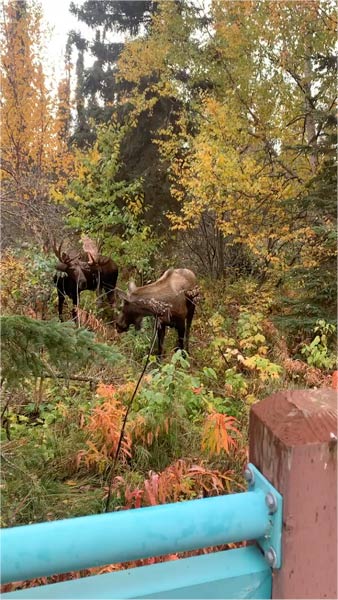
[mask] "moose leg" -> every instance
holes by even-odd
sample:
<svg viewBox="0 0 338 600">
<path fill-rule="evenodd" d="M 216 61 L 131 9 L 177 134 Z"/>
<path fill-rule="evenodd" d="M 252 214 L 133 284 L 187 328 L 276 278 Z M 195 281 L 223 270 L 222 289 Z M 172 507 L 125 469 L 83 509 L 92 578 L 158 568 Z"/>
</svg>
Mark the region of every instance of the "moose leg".
<svg viewBox="0 0 338 600">
<path fill-rule="evenodd" d="M 115 304 L 115 291 L 112 287 L 108 286 L 107 286 L 105 287 L 104 288 L 105 292 L 108 303 L 113 307 Z"/>
<path fill-rule="evenodd" d="M 72 320 L 76 323 L 78 324 L 79 321 L 78 316 L 79 294 L 75 293 L 72 296 L 73 307 L 72 308 Z"/>
<path fill-rule="evenodd" d="M 58 315 L 61 322 L 63 322 L 63 309 L 65 298 L 64 294 L 60 291 L 58 289 Z"/>
<path fill-rule="evenodd" d="M 158 350 L 158 357 L 161 358 L 163 353 L 163 345 L 165 336 L 165 332 L 166 326 L 163 324 L 159 324 L 157 332 Z"/>
<path fill-rule="evenodd" d="M 195 304 L 189 300 L 187 302 L 187 307 L 186 328 L 185 350 L 189 353 L 189 341 L 191 325 L 195 310 Z"/>
<path fill-rule="evenodd" d="M 102 309 L 104 304 L 102 290 L 99 290 L 97 293 L 96 303 L 97 309 Z"/>
<path fill-rule="evenodd" d="M 184 318 L 177 323 L 176 328 L 178 335 L 177 346 L 174 350 L 184 350 L 184 346 L 185 328 L 185 323 Z"/>
<path fill-rule="evenodd" d="M 71 312 L 72 314 L 72 320 L 77 323 L 78 323 L 78 314 L 77 310 L 78 306 L 75 302 L 73 305 L 73 307 Z"/>
<path fill-rule="evenodd" d="M 108 300 L 112 306 L 115 306 L 116 302 L 116 292 L 115 290 L 117 282 L 118 276 L 118 270 L 116 269 L 113 274 L 111 280 L 109 284 L 109 293 L 107 293 L 107 296 Z"/>
</svg>

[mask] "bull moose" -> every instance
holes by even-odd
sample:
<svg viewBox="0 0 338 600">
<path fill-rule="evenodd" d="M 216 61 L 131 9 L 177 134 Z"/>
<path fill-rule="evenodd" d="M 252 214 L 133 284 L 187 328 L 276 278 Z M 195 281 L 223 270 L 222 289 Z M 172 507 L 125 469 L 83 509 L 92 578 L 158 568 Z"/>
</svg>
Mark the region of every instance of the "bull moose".
<svg viewBox="0 0 338 600">
<path fill-rule="evenodd" d="M 88 252 L 89 261 L 80 260 L 80 254 L 73 256 L 65 252 L 61 252 L 62 243 L 57 247 L 54 241 L 53 248 L 54 252 L 59 260 L 56 266 L 57 273 L 54 277 L 54 282 L 56 283 L 58 295 L 58 314 L 61 321 L 63 320 L 63 307 L 66 296 L 70 297 L 73 303 L 72 314 L 72 319 L 77 319 L 77 310 L 79 303 L 80 293 L 85 290 L 97 291 L 100 295 L 103 290 L 108 302 L 112 305 L 114 302 L 114 292 L 116 285 L 118 274 L 118 268 L 115 262 L 110 258 L 97 254 L 93 255 Z"/>
<path fill-rule="evenodd" d="M 162 357 L 166 326 L 175 328 L 178 335 L 178 349 L 184 349 L 189 350 L 189 337 L 191 325 L 195 309 L 195 305 L 199 295 L 195 274 L 191 270 L 183 268 L 176 269 L 170 268 L 155 282 L 138 288 L 133 282 L 129 282 L 128 293 L 123 293 L 119 289 L 118 293 L 123 300 L 123 305 L 120 313 L 117 318 L 116 327 L 119 333 L 127 331 L 132 324 L 136 330 L 140 329 L 143 317 L 150 315 L 158 317 L 158 328 L 157 332 L 158 346 L 158 355 Z"/>
</svg>

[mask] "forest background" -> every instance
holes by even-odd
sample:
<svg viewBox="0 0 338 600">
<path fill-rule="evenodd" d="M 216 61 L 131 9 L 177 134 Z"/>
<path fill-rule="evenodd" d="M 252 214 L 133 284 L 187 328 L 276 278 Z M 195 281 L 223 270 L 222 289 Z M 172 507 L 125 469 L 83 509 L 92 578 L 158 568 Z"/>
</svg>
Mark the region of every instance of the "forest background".
<svg viewBox="0 0 338 600">
<path fill-rule="evenodd" d="M 251 405 L 276 390 L 330 385 L 335 363 L 336 317 L 336 10 L 332 0 L 308 0 L 285 2 L 214 0 L 207 4 L 190 1 L 142 1 L 94 0 L 70 4 L 70 11 L 93 32 L 89 38 L 70 30 L 64 56 L 64 72 L 55 89 L 50 85 L 43 57 L 47 41 L 40 4 L 29 0 L 2 3 L 1 195 L 2 345 L 2 526 L 101 512 L 107 509 L 122 509 L 234 491 L 243 485 L 241 474 L 246 458 L 248 413 Z M 153 357 L 131 408 L 118 460 L 114 462 L 124 416 L 153 338 L 153 322 L 145 320 L 143 331 L 116 335 L 112 309 L 96 305 L 94 293 L 81 293 L 80 327 L 56 320 L 56 294 L 53 282 L 55 258 L 51 250 L 53 237 L 74 252 L 79 250 L 84 234 L 102 243 L 103 254 L 111 256 L 120 267 L 118 286 L 125 289 L 131 277 L 138 285 L 155 279 L 171 266 L 194 269 L 203 294 L 192 327 L 191 354 L 173 353 L 174 339 L 168 335 L 165 360 L 159 364 Z"/>
</svg>

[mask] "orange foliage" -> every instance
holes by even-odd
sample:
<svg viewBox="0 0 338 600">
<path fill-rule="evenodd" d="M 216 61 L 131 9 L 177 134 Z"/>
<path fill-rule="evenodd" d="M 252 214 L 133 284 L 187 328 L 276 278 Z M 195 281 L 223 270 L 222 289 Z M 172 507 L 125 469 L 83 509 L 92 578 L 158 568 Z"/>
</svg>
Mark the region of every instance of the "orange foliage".
<svg viewBox="0 0 338 600">
<path fill-rule="evenodd" d="M 110 384 L 106 384 L 100 383 L 97 388 L 96 392 L 100 397 L 105 399 L 110 400 L 114 398 L 117 390 L 117 388 Z"/>
<path fill-rule="evenodd" d="M 220 454 L 222 450 L 228 454 L 231 447 L 237 448 L 237 443 L 233 436 L 233 433 L 240 435 L 239 430 L 234 425 L 238 421 L 233 417 L 212 411 L 207 417 L 204 424 L 202 436 L 202 450 L 207 450 L 210 455 Z"/>
<path fill-rule="evenodd" d="M 78 307 L 77 310 L 77 314 L 80 325 L 92 330 L 96 333 L 99 334 L 106 339 L 108 338 L 108 333 L 107 328 L 104 324 L 102 320 L 98 318 L 91 312 L 89 312 Z"/>
<path fill-rule="evenodd" d="M 156 426 L 153 430 L 149 430 L 149 426 L 146 419 L 141 415 L 137 415 L 128 425 L 128 430 L 132 436 L 134 440 L 138 440 L 147 446 L 151 446 L 156 438 L 157 439 L 164 431 L 167 435 L 170 427 L 172 420 L 170 417 L 165 418 L 162 423 Z"/>
<path fill-rule="evenodd" d="M 46 216 L 40 204 L 50 200 L 50 186 L 59 179 L 65 188 L 67 178 L 73 169 L 73 157 L 67 143 L 65 123 L 70 118 L 69 87 L 60 91 L 58 100 L 49 88 L 43 67 L 44 60 L 43 51 L 46 34 L 43 29 L 42 10 L 37 3 L 13 2 L 6 0 L 3 4 L 1 61 L 2 65 L 2 100 L 0 104 L 0 118 L 2 126 L 2 149 L 1 176 L 4 201 L 4 214 L 12 216 L 12 206 L 15 204 L 22 220 L 27 219 L 27 223 L 35 232 L 46 227 L 44 220 Z M 37 213 L 40 206 L 41 213 Z"/>
<path fill-rule="evenodd" d="M 88 424 L 84 427 L 91 437 L 87 441 L 88 449 L 78 454 L 78 462 L 84 461 L 87 467 L 98 466 L 101 471 L 107 466 L 107 462 L 113 459 L 116 453 L 119 441 L 122 424 L 125 413 L 125 408 L 119 402 L 116 397 L 116 389 L 111 385 L 100 384 L 97 389 L 97 394 L 104 399 L 103 403 L 98 405 L 94 408 Z M 125 462 L 131 455 L 131 438 L 128 432 L 125 432 L 122 441 L 120 451 L 120 459 Z"/>
</svg>

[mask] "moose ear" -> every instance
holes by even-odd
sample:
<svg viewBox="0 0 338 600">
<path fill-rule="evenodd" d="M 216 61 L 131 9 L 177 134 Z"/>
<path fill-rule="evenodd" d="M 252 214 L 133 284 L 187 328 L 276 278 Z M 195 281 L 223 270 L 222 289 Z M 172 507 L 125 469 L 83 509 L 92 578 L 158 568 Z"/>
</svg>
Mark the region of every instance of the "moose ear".
<svg viewBox="0 0 338 600">
<path fill-rule="evenodd" d="M 115 292 L 118 298 L 127 302 L 129 301 L 128 295 L 122 290 L 118 289 L 120 288 L 115 288 Z"/>
<path fill-rule="evenodd" d="M 129 294 L 132 294 L 137 288 L 136 284 L 132 281 L 130 281 L 128 285 L 128 288 Z"/>
</svg>

